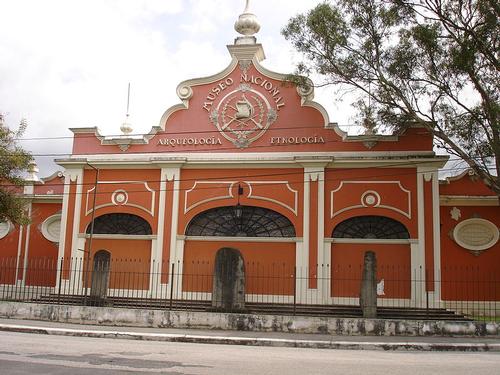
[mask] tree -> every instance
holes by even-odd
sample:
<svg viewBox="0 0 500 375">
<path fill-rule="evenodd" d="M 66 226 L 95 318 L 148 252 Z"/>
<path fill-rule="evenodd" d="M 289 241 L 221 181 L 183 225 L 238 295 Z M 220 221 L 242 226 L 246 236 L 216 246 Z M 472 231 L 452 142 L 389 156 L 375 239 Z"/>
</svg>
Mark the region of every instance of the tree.
<svg viewBox="0 0 500 375">
<path fill-rule="evenodd" d="M 373 121 L 380 127 L 387 127 L 395 130 L 415 123 L 424 126 L 433 133 L 438 146 L 465 161 L 492 190 L 500 196 L 500 151 L 499 102 L 500 6 L 496 0 L 338 0 L 335 5 L 325 2 L 308 12 L 290 19 L 282 33 L 306 59 L 298 65 L 294 80 L 303 85 L 309 81 L 304 77 L 316 72 L 323 76 L 325 85 L 335 85 L 342 90 L 354 90 L 360 95 L 355 105 L 367 124 Z"/>
<path fill-rule="evenodd" d="M 29 165 L 33 159 L 31 155 L 16 144 L 16 139 L 20 137 L 24 132 L 26 128 L 26 121 L 22 120 L 20 125 L 17 131 L 10 130 L 4 123 L 3 116 L 4 115 L 0 114 L 0 222 L 9 221 L 15 224 L 25 224 L 29 222 L 29 218 L 25 211 L 26 200 L 21 197 L 23 190 L 24 180 L 21 175 L 27 170 Z"/>
</svg>

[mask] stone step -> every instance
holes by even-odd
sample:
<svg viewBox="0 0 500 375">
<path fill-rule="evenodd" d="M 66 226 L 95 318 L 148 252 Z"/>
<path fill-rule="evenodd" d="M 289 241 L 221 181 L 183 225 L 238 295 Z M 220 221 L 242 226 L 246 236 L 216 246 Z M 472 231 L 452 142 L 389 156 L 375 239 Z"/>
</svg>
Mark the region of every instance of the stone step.
<svg viewBox="0 0 500 375">
<path fill-rule="evenodd" d="M 96 300 L 89 296 L 75 295 L 63 295 L 51 294 L 38 297 L 32 301 L 36 302 L 56 304 L 62 304 L 104 306 L 128 308 L 140 308 L 175 309 L 195 311 L 221 311 L 211 307 L 211 301 L 199 300 L 178 300 L 141 298 L 109 297 L 104 300 Z M 359 306 L 347 305 L 322 305 L 316 304 L 312 305 L 298 304 L 278 304 L 247 302 L 245 308 L 244 313 L 287 315 L 321 316 L 350 317 L 362 317 L 362 312 Z M 379 318 L 388 319 L 427 320 L 471 320 L 450 310 L 435 308 L 387 307 L 378 307 L 377 314 Z"/>
</svg>

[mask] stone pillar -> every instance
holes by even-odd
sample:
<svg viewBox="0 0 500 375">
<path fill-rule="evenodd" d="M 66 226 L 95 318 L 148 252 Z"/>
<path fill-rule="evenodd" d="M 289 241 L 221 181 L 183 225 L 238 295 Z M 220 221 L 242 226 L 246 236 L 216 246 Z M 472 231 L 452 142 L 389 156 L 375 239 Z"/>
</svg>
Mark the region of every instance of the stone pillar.
<svg viewBox="0 0 500 375">
<path fill-rule="evenodd" d="M 372 251 L 367 251 L 364 256 L 364 264 L 361 284 L 360 301 L 360 305 L 364 318 L 376 318 L 377 314 L 377 287 L 376 274 L 377 270 L 376 259 L 376 254 Z"/>
<path fill-rule="evenodd" d="M 212 307 L 226 311 L 241 310 L 245 308 L 245 270 L 243 258 L 238 250 L 229 248 L 222 248 L 216 254 L 213 280 Z"/>
</svg>

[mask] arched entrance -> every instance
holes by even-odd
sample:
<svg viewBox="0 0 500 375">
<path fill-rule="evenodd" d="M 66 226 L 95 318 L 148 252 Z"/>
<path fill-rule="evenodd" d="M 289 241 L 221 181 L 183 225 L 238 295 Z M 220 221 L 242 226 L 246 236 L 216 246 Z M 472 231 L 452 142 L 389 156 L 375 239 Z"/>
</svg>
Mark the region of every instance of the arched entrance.
<svg viewBox="0 0 500 375">
<path fill-rule="evenodd" d="M 202 292 L 212 295 L 213 308 L 240 309 L 244 308 L 245 296 L 247 301 L 267 301 L 282 300 L 293 294 L 294 280 L 288 276 L 293 273 L 296 257 L 296 233 L 293 223 L 281 213 L 262 207 L 236 205 L 209 209 L 194 216 L 185 229 L 186 239 L 184 247 L 183 273 L 190 276 L 182 278 L 182 287 L 184 292 Z M 209 281 L 201 277 L 208 274 Z"/>
<path fill-rule="evenodd" d="M 212 306 L 218 309 L 222 309 L 226 311 L 235 310 L 242 310 L 245 306 L 245 267 L 242 255 L 237 249 L 229 248 L 221 248 L 216 253 L 213 277 Z"/>
<path fill-rule="evenodd" d="M 90 242 L 90 231 L 93 235 L 90 253 L 91 257 L 88 266 L 89 274 L 88 278 L 90 286 L 93 290 L 92 295 L 97 297 L 104 296 L 107 288 L 109 295 L 116 295 L 117 290 L 133 295 L 137 290 L 144 294 L 150 289 L 152 274 L 151 270 L 152 240 L 152 228 L 148 221 L 137 215 L 125 213 L 111 213 L 95 217 L 93 228 L 90 223 L 86 229 L 88 241 Z M 106 258 L 99 250 L 105 249 L 108 255 Z"/>
<path fill-rule="evenodd" d="M 381 298 L 392 298 L 407 299 L 411 298 L 411 290 L 412 282 L 410 233 L 404 224 L 389 217 L 370 215 L 349 218 L 341 222 L 333 229 L 332 234 L 333 241 L 331 251 L 332 266 L 331 283 L 331 292 L 333 297 L 356 298 L 360 296 L 360 285 L 366 270 L 365 263 L 365 256 L 367 252 L 372 252 L 373 256 L 371 264 L 375 264 L 375 258 L 377 267 L 371 268 L 371 272 L 375 275 L 378 288 L 376 293 Z"/>
<path fill-rule="evenodd" d="M 92 276 L 91 281 L 91 288 L 90 295 L 93 300 L 99 301 L 106 298 L 109 284 L 110 262 L 110 253 L 105 250 L 100 250 L 95 254 L 93 262 Z"/>
</svg>

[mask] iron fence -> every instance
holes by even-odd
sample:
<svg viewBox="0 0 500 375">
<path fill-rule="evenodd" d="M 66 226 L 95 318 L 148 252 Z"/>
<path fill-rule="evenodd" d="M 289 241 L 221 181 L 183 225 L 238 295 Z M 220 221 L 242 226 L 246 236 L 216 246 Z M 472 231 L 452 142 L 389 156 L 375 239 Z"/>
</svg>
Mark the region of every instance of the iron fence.
<svg viewBox="0 0 500 375">
<path fill-rule="evenodd" d="M 287 263 L 243 263 L 236 269 L 227 265 L 217 267 L 213 262 L 206 261 L 186 262 L 173 262 L 166 260 L 159 262 L 134 259 L 113 259 L 88 262 L 81 258 L 60 260 L 44 258 L 21 262 L 16 258 L 2 258 L 0 262 L 0 299 L 4 301 L 15 301 L 142 308 L 180 309 L 206 311 L 216 310 L 319 315 L 360 316 L 359 299 L 363 269 L 361 265 L 318 265 L 311 267 L 300 267 Z M 383 265 L 377 268 L 377 304 L 380 317 L 388 316 L 486 320 L 500 321 L 500 274 L 494 270 L 475 267 L 446 267 L 436 272 L 408 267 Z"/>
</svg>

